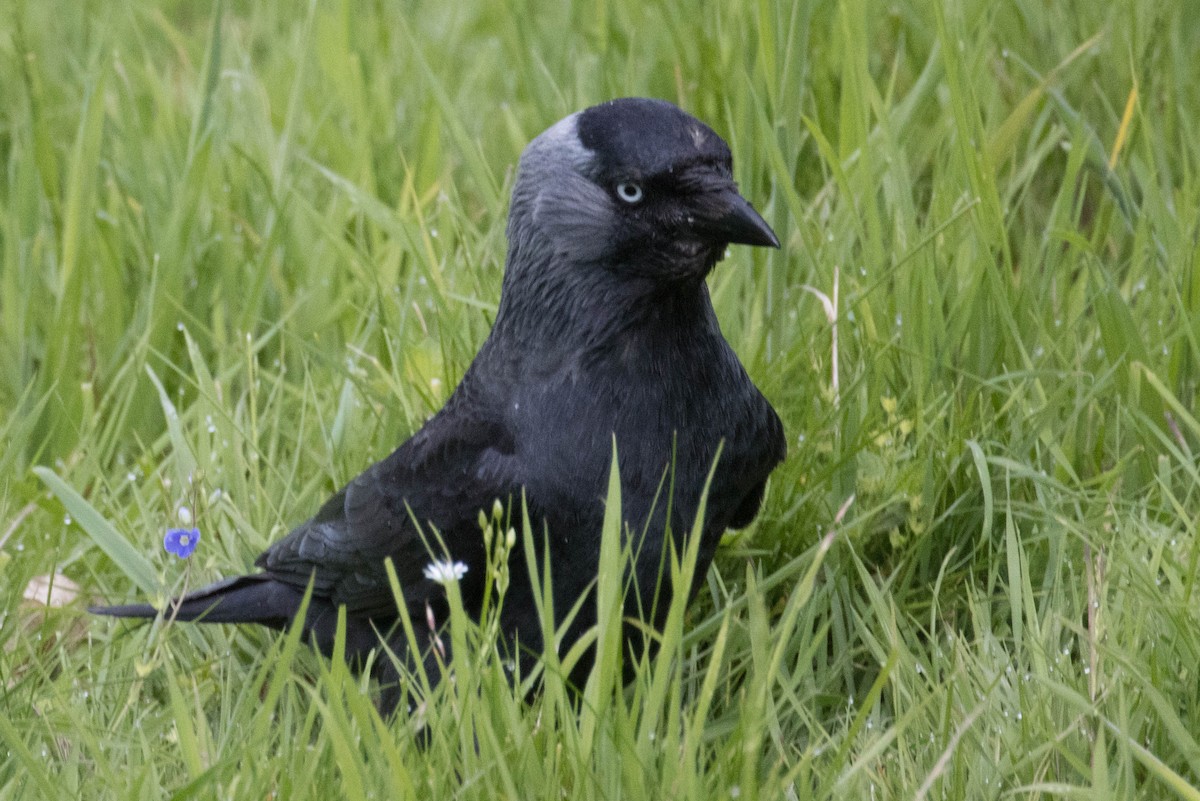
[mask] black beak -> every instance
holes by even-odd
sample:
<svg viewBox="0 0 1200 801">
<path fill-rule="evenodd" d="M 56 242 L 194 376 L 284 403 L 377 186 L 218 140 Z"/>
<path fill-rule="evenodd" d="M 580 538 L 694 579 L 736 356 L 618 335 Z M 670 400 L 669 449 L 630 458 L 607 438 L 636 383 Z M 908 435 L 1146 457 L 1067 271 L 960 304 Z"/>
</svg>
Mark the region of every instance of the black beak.
<svg viewBox="0 0 1200 801">
<path fill-rule="evenodd" d="M 741 195 L 732 186 L 720 190 L 704 219 L 697 221 L 697 226 L 705 236 L 716 241 L 722 241 L 734 244 L 779 248 L 780 243 L 776 235 L 765 221 Z"/>
</svg>

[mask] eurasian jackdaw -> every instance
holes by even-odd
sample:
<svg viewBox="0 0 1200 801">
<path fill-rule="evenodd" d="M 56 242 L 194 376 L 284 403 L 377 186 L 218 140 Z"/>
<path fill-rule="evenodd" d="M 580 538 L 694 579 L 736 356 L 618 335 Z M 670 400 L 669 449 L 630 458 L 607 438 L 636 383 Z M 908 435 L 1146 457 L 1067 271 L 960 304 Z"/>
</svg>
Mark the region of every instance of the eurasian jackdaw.
<svg viewBox="0 0 1200 801">
<path fill-rule="evenodd" d="M 339 605 L 346 608 L 348 656 L 362 658 L 383 639 L 400 659 L 427 658 L 409 652 L 383 562 L 392 557 L 411 620 L 442 625 L 447 615 L 443 573 L 453 574 L 468 612 L 479 614 L 487 570 L 480 519 L 498 500 L 516 516 L 526 507 L 537 541 L 548 546 L 555 610 L 561 616 L 589 592 L 597 573 L 608 474 L 616 442 L 626 536 L 637 538 L 625 613 L 660 626 L 668 604 L 656 596 L 668 531 L 679 548 L 694 521 L 708 474 L 720 450 L 707 501 L 692 593 L 705 574 L 724 530 L 748 525 L 759 510 L 767 477 L 786 453 L 781 422 L 721 334 L 704 280 L 731 243 L 779 247 L 775 233 L 736 189 L 728 145 L 710 127 L 665 101 L 632 98 L 610 101 L 566 117 L 529 143 L 520 160 L 507 227 L 509 246 L 498 311 L 491 333 L 445 406 L 396 451 L 352 480 L 305 522 L 257 558 L 258 573 L 223 580 L 174 602 L 174 619 L 219 623 L 253 622 L 280 629 L 291 625 L 310 582 L 314 586 L 303 633 L 328 655 L 333 644 Z M 543 650 L 542 631 L 520 541 L 509 559 L 510 580 L 500 617 L 502 635 L 526 665 Z M 146 604 L 94 608 L 93 612 L 120 617 L 154 617 L 159 611 Z M 566 632 L 565 649 L 596 621 L 589 601 Z M 382 683 L 395 685 L 395 665 L 387 656 L 375 660 Z M 391 709 L 403 693 L 390 687 L 380 707 Z M 586 658 L 571 678 L 586 679 Z"/>
</svg>

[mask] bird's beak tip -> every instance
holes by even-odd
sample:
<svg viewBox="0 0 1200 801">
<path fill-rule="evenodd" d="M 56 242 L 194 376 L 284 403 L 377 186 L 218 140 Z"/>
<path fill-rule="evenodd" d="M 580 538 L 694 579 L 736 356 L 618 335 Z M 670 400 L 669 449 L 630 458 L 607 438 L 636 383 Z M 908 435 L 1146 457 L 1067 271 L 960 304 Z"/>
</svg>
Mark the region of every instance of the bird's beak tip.
<svg viewBox="0 0 1200 801">
<path fill-rule="evenodd" d="M 728 208 L 726 212 L 713 228 L 713 233 L 725 237 L 730 244 L 742 244 L 761 247 L 781 248 L 781 243 L 773 230 L 749 202 L 736 191 L 731 191 L 728 197 Z"/>
<path fill-rule="evenodd" d="M 779 249 L 781 244 L 776 234 L 762 217 L 746 200 L 739 197 L 741 202 L 731 215 L 733 224 L 731 228 L 734 235 L 730 242 L 739 244 Z"/>
</svg>

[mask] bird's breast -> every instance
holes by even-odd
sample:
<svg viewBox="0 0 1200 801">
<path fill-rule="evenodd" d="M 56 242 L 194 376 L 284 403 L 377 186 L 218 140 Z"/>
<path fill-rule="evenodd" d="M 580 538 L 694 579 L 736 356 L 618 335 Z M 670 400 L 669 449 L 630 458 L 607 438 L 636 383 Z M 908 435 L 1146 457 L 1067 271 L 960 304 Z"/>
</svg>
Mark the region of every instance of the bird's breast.
<svg viewBox="0 0 1200 801">
<path fill-rule="evenodd" d="M 741 496 L 732 485 L 763 478 L 752 474 L 769 460 L 755 457 L 754 450 L 764 448 L 756 431 L 769 408 L 723 340 L 715 347 L 653 347 L 630 338 L 600 356 L 572 358 L 537 382 L 529 382 L 508 404 L 522 452 L 517 461 L 524 466 L 523 484 L 531 500 L 544 500 L 542 508 L 571 510 L 564 516 L 598 525 L 603 516 L 609 471 L 615 447 L 621 476 L 623 517 L 636 528 L 653 516 L 658 518 L 669 493 L 674 499 L 675 511 L 691 522 L 707 477 L 720 448 L 721 460 L 710 497 Z"/>
</svg>

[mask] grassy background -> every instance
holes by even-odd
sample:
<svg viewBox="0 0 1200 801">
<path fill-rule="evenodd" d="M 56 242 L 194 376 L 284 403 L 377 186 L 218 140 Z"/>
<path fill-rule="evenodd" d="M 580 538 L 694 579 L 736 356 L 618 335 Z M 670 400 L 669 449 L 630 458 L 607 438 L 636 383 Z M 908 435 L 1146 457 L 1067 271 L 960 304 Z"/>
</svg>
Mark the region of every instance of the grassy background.
<svg viewBox="0 0 1200 801">
<path fill-rule="evenodd" d="M 181 3 L 2 3 L 0 7 L 0 789 L 3 798 L 1200 798 L 1200 583 L 1197 382 L 1200 377 L 1200 129 L 1200 18 L 1186 2 L 713 2 L 690 8 L 635 2 Z M 781 252 L 736 250 L 710 281 L 724 331 L 786 423 L 790 449 L 756 525 L 721 552 L 701 599 L 668 634 L 662 658 L 623 690 L 603 660 L 579 715 L 551 676 L 540 699 L 523 704 L 484 647 L 456 666 L 457 682 L 429 699 L 430 735 L 422 751 L 407 721 L 385 729 L 342 664 L 316 659 L 294 641 L 234 627 L 132 626 L 87 618 L 83 602 L 155 597 L 244 569 L 265 545 L 311 513 L 327 493 L 399 442 L 445 399 L 486 334 L 497 303 L 511 174 L 522 145 L 561 115 L 614 95 L 664 96 L 705 119 L 731 142 L 738 182 L 784 240 Z M 187 564 L 163 553 L 160 536 L 187 506 L 206 538 Z M 69 577 L 82 597 L 59 608 L 25 597 L 37 576 Z M 822 301 L 804 285 L 837 298 L 837 352 Z M 488 639 L 462 625 L 455 637 Z"/>
</svg>

